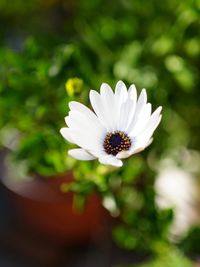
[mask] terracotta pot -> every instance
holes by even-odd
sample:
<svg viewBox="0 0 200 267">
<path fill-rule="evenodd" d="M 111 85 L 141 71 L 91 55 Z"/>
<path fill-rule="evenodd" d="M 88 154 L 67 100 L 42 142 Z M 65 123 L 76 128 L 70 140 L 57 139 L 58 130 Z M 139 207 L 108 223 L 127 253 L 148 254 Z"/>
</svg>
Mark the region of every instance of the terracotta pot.
<svg viewBox="0 0 200 267">
<path fill-rule="evenodd" d="M 49 238 L 61 243 L 76 244 L 80 244 L 88 241 L 94 238 L 99 238 L 107 232 L 109 217 L 107 213 L 101 204 L 100 198 L 96 195 L 90 195 L 87 199 L 85 208 L 83 212 L 79 213 L 73 210 L 72 205 L 73 197 L 73 193 L 62 193 L 60 190 L 60 186 L 62 182 L 70 182 L 73 178 L 71 172 L 61 177 L 50 179 L 37 179 L 30 181 L 14 183 L 11 185 L 6 185 L 12 205 L 13 205 L 17 213 L 17 217 L 20 223 L 26 227 L 33 229 L 38 234 Z"/>
</svg>

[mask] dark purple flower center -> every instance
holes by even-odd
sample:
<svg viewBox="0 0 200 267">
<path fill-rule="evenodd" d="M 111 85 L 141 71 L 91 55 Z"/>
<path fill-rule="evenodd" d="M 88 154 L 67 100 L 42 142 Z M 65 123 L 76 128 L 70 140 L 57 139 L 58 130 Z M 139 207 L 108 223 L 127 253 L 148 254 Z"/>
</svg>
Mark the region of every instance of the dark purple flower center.
<svg viewBox="0 0 200 267">
<path fill-rule="evenodd" d="M 126 133 L 120 131 L 116 131 L 112 133 L 108 133 L 105 138 L 103 145 L 104 149 L 107 153 L 107 154 L 118 155 L 116 154 L 122 151 L 128 151 L 131 145 L 131 140 Z"/>
</svg>

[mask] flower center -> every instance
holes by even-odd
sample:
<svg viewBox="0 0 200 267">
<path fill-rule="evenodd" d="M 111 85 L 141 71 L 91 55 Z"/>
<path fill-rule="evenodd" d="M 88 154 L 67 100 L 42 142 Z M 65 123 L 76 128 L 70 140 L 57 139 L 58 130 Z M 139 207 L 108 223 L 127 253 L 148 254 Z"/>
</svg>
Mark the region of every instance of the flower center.
<svg viewBox="0 0 200 267">
<path fill-rule="evenodd" d="M 129 149 L 131 145 L 131 140 L 126 133 L 119 131 L 115 131 L 115 132 L 107 134 L 104 140 L 103 146 L 107 154 L 117 155 L 118 152 L 129 150 Z"/>
</svg>

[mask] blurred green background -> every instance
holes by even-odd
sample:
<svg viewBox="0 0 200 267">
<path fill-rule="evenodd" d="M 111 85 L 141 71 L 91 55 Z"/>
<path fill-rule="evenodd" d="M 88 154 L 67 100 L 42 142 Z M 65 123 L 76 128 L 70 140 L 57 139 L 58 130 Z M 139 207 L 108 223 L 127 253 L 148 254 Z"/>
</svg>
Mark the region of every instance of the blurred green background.
<svg viewBox="0 0 200 267">
<path fill-rule="evenodd" d="M 24 163 L 25 172 L 47 177 L 73 169 L 77 181 L 71 189 L 84 194 L 94 189 L 102 194 L 104 206 L 115 216 L 122 215 L 122 224 L 117 226 L 113 232 L 114 237 L 119 245 L 131 250 L 153 251 L 162 254 L 162 246 L 171 246 L 171 240 L 175 240 L 182 252 L 172 248 L 166 250 L 173 250 L 172 263 L 166 266 L 191 266 L 183 257 L 182 253 L 195 257 L 200 255 L 200 244 L 199 216 L 190 230 L 190 225 L 176 237 L 176 231 L 170 236 L 170 228 L 176 215 L 172 204 L 161 208 L 156 201 L 160 188 L 154 186 L 163 169 L 175 167 L 187 174 L 195 184 L 194 188 L 200 188 L 199 184 L 200 116 L 199 77 L 200 57 L 200 0 L 194 0 L 153 0 L 125 0 L 117 1 L 87 0 L 70 1 L 58 0 L 31 0 L 27 1 L 17 0 L 13 2 L 0 0 L 0 146 L 12 149 L 12 157 L 17 164 Z M 154 110 L 159 105 L 163 106 L 163 117 L 162 122 L 155 134 L 153 144 L 145 151 L 127 160 L 122 169 L 113 172 L 96 162 L 88 163 L 78 162 L 66 156 L 67 149 L 71 146 L 65 142 L 58 131 L 63 125 L 68 109 L 67 103 L 72 99 L 88 104 L 88 93 L 91 88 L 98 90 L 102 82 L 106 82 L 114 87 L 119 78 L 129 85 L 134 83 L 139 91 L 145 87 Z M 199 198 L 195 202 L 195 214 L 199 214 Z M 173 188 L 179 190 L 183 184 L 177 183 Z M 180 194 L 174 191 L 174 195 L 182 202 Z M 165 266 L 161 263 L 146 266 Z M 176 175 L 170 174 L 171 179 L 176 180 Z M 69 190 L 62 186 L 63 191 Z M 192 199 L 190 204 L 194 208 Z"/>
</svg>

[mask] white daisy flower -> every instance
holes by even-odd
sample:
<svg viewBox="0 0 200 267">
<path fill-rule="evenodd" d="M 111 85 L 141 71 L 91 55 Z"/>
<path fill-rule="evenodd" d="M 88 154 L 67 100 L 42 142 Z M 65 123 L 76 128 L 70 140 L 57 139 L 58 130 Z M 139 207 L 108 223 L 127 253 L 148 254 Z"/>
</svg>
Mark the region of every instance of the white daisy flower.
<svg viewBox="0 0 200 267">
<path fill-rule="evenodd" d="M 147 102 L 147 97 L 146 90 L 143 88 L 137 100 L 137 92 L 135 86 L 131 85 L 128 90 L 122 81 L 118 81 L 115 88 L 115 92 L 113 92 L 110 86 L 105 83 L 101 84 L 100 93 L 94 90 L 91 90 L 89 95 L 91 104 L 94 112 L 82 104 L 78 102 L 73 101 L 69 103 L 70 110 L 68 116 L 64 118 L 68 127 L 60 129 L 62 135 L 66 140 L 79 146 L 80 148 L 68 150 L 68 154 L 73 157 L 79 160 L 91 160 L 98 159 L 101 164 L 112 165 L 120 168 L 123 164 L 121 159 L 126 158 L 145 149 L 153 141 L 152 136 L 161 119 L 161 111 L 162 107 L 157 108 L 151 115 L 151 104 Z"/>
</svg>

